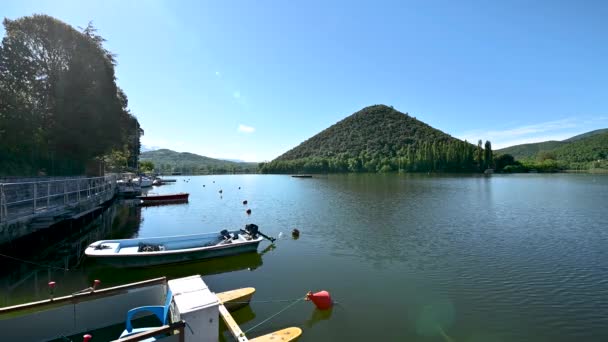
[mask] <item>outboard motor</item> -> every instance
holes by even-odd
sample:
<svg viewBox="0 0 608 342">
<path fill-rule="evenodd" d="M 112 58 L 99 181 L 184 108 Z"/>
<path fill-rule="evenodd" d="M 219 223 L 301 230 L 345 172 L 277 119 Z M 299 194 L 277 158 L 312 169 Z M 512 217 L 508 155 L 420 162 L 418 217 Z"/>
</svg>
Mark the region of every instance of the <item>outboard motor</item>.
<svg viewBox="0 0 608 342">
<path fill-rule="evenodd" d="M 230 232 L 229 234 L 228 230 L 225 229 L 220 232 L 221 236 L 224 240 L 229 240 L 231 239 Z"/>
<path fill-rule="evenodd" d="M 258 231 L 258 226 L 254 224 L 247 224 L 245 227 L 245 229 L 250 236 L 255 239 L 256 237 L 257 239 Z"/>
</svg>

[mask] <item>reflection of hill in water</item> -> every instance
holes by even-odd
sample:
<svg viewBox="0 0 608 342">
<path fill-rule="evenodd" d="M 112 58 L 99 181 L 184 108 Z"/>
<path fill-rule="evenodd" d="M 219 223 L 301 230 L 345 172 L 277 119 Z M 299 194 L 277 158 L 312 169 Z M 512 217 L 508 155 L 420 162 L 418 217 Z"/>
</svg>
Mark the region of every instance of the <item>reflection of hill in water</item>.
<svg viewBox="0 0 608 342">
<path fill-rule="evenodd" d="M 261 254 L 255 253 L 247 253 L 238 255 L 179 264 L 172 264 L 147 268 L 132 268 L 124 269 L 108 267 L 99 265 L 93 262 L 89 262 L 85 265 L 87 273 L 91 282 L 95 279 L 103 279 L 105 286 L 111 286 L 144 280 L 164 276 L 171 279 L 199 274 L 203 276 L 244 270 L 248 270 L 252 271 L 259 267 L 263 264 Z"/>
</svg>

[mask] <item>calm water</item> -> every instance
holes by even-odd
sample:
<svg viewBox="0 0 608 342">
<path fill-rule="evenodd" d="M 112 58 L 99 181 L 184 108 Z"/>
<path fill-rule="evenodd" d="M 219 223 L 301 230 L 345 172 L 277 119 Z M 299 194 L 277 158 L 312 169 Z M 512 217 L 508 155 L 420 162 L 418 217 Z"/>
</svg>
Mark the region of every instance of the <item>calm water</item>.
<svg viewBox="0 0 608 342">
<path fill-rule="evenodd" d="M 338 303 L 331 312 L 317 313 L 310 303 L 300 303 L 248 334 L 254 336 L 289 326 L 301 326 L 304 331 L 301 341 L 577 341 L 608 341 L 608 176 L 558 174 L 552 175 L 436 176 L 418 175 L 340 175 L 300 179 L 283 176 L 252 175 L 177 177 L 178 183 L 153 189 L 159 193 L 185 191 L 191 194 L 189 204 L 141 208 L 125 203 L 115 204 L 97 223 L 93 238 L 149 236 L 195 233 L 242 227 L 247 223 L 257 223 L 263 232 L 273 236 L 284 235 L 272 249 L 265 241 L 259 248 L 260 253 L 177 266 L 124 271 L 103 268 L 87 262 L 72 271 L 30 272 L 29 266 L 22 266 L 21 272 L 0 279 L 4 304 L 45 297 L 48 278 L 56 279 L 63 294 L 88 286 L 98 277 L 106 286 L 164 275 L 175 277 L 202 273 L 211 288 L 218 291 L 247 286 L 257 287 L 255 299 L 290 299 L 303 296 L 308 290 L 328 290 Z M 235 315 L 244 331 L 285 307 L 285 303 L 254 303 Z M 290 232 L 296 226 L 302 233 L 298 240 L 291 240 Z M 61 253 L 50 252 L 48 262 L 59 259 Z M 249 217 L 245 212 L 248 207 L 253 211 Z"/>
</svg>

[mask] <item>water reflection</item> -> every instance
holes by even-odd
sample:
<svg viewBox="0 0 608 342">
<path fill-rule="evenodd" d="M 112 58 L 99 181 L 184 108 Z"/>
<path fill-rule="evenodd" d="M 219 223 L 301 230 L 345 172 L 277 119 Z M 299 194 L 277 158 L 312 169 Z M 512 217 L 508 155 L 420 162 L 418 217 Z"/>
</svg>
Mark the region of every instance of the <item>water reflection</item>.
<svg viewBox="0 0 608 342">
<path fill-rule="evenodd" d="M 48 298 L 48 281 L 56 281 L 55 296 L 68 295 L 91 285 L 94 279 L 102 280 L 102 288 L 164 276 L 170 279 L 198 274 L 209 275 L 247 270 L 252 272 L 263 265 L 262 255 L 273 250 L 276 246 L 270 245 L 260 253 L 252 253 L 180 264 L 167 265 L 151 268 L 143 268 L 123 270 L 100 265 L 91 260 L 84 258 L 84 251 L 90 243 L 104 239 L 120 239 L 137 237 L 143 222 L 142 208 L 135 200 L 121 200 L 112 205 L 87 227 L 73 228 L 74 232 L 66 238 L 53 240 L 44 236 L 38 237 L 40 241 L 19 257 L 33 263 L 27 263 L 11 259 L 3 258 L 0 273 L 0 307 Z"/>
<path fill-rule="evenodd" d="M 321 321 L 328 320 L 330 319 L 333 313 L 334 308 L 332 307 L 326 310 L 320 310 L 315 308 L 311 314 L 310 318 L 306 320 L 305 324 L 307 328 L 312 328 L 313 326 Z"/>
<path fill-rule="evenodd" d="M 199 274 L 203 276 L 246 270 L 253 271 L 262 266 L 263 263 L 261 254 L 255 253 L 248 253 L 237 255 L 179 264 L 164 265 L 147 268 L 131 268 L 124 270 L 100 265 L 93 262 L 89 262 L 84 266 L 90 283 L 95 279 L 100 279 L 107 286 L 111 286 L 165 276 L 170 279 Z"/>
</svg>

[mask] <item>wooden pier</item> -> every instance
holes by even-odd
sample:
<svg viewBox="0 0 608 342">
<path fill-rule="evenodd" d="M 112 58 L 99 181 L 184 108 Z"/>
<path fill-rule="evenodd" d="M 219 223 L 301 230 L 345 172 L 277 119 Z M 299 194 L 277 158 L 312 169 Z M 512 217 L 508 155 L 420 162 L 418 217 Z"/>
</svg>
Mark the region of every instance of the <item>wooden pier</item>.
<svg viewBox="0 0 608 342">
<path fill-rule="evenodd" d="M 116 176 L 107 176 L 105 177 L 60 179 L 26 182 L 0 183 L 0 245 L 4 244 L 66 220 L 76 220 L 97 214 L 101 207 L 116 196 L 117 191 Z"/>
</svg>

